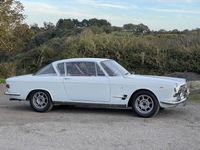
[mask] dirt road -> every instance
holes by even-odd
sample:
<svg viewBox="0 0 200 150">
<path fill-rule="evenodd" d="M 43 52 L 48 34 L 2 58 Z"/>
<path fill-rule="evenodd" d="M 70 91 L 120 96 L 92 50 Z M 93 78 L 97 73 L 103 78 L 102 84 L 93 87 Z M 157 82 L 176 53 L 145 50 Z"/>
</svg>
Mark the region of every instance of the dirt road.
<svg viewBox="0 0 200 150">
<path fill-rule="evenodd" d="M 144 149 L 153 150 L 196 150 L 200 149 L 200 104 L 193 103 L 189 102 L 187 106 L 183 108 L 181 107 L 161 111 L 156 117 L 147 119 L 139 118 L 137 116 L 133 116 L 131 110 L 119 109 L 86 108 L 81 107 L 59 106 L 55 107 L 50 113 L 37 113 L 32 111 L 29 106 L 29 103 L 23 102 L 10 102 L 7 97 L 3 95 L 5 88 L 0 84 L 0 149 L 5 150 L 41 149 L 46 150 L 63 149 L 75 150 L 73 149 L 90 150 L 130 150 Z"/>
</svg>

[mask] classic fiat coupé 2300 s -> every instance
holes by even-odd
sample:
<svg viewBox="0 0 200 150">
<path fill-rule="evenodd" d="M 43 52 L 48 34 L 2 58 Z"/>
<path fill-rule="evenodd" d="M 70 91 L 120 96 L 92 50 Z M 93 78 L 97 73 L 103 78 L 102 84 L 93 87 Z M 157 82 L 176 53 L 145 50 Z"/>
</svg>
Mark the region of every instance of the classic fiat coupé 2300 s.
<svg viewBox="0 0 200 150">
<path fill-rule="evenodd" d="M 30 101 L 30 104 L 33 109 L 38 112 L 45 112 L 50 110 L 56 104 L 84 104 L 107 105 L 111 106 L 115 105 L 127 107 L 132 107 L 133 112 L 142 117 L 150 117 L 156 114 L 160 108 L 166 108 L 173 107 L 186 102 L 188 94 L 186 79 L 154 76 L 147 76 L 131 74 L 124 68 L 114 60 L 97 58 L 74 58 L 72 59 L 67 59 L 53 62 L 40 70 L 35 74 L 12 77 L 7 79 L 6 82 L 7 92 L 4 93 L 9 96 L 11 100 L 23 100 Z"/>
</svg>

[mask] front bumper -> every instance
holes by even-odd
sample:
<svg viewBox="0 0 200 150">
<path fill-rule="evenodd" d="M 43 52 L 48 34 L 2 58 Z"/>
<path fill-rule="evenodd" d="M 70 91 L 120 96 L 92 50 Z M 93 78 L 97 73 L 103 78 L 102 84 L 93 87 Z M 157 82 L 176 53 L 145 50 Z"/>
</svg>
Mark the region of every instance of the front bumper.
<svg viewBox="0 0 200 150">
<path fill-rule="evenodd" d="M 181 103 L 184 107 L 187 103 L 188 97 L 190 93 L 189 90 L 190 89 L 187 89 L 184 94 L 184 96 L 180 97 L 179 98 L 177 101 L 170 100 L 168 101 L 162 101 L 160 102 L 160 106 L 164 108 L 174 107 L 178 105 L 181 105 Z"/>
<path fill-rule="evenodd" d="M 184 104 L 185 105 L 187 101 L 188 98 L 187 97 L 181 100 L 182 101 L 174 102 L 160 102 L 162 106 L 163 105 L 176 106 L 180 104 Z"/>
</svg>

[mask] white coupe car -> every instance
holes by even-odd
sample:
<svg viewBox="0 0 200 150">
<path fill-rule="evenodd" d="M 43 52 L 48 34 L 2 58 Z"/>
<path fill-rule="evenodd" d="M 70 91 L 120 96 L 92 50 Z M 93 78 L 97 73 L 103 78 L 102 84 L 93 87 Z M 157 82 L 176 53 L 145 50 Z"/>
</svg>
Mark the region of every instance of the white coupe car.
<svg viewBox="0 0 200 150">
<path fill-rule="evenodd" d="M 189 93 L 185 79 L 154 76 L 147 76 L 131 74 L 128 71 L 115 61 L 110 59 L 92 58 L 74 58 L 72 59 L 67 59 L 53 62 L 40 70 L 35 74 L 26 75 L 8 78 L 6 81 L 7 92 L 4 93 L 10 96 L 10 100 L 29 101 L 32 108 L 38 112 L 45 112 L 50 110 L 56 104 L 93 104 L 113 106 L 114 105 L 127 107 L 132 107 L 134 113 L 142 117 L 150 117 L 156 114 L 160 108 L 167 108 L 176 106 L 180 104 L 185 104 Z"/>
</svg>

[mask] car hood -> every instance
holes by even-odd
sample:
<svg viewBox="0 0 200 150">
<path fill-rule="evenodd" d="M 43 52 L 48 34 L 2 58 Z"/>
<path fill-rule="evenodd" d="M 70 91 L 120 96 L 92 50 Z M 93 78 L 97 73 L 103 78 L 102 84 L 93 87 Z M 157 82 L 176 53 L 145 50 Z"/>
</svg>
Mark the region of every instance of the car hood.
<svg viewBox="0 0 200 150">
<path fill-rule="evenodd" d="M 33 76 L 32 74 L 27 74 L 29 75 L 24 75 L 11 77 L 5 80 L 8 81 L 18 81 L 22 80 L 27 79 Z"/>
<path fill-rule="evenodd" d="M 151 81 L 162 82 L 166 82 L 170 83 L 169 82 L 173 83 L 177 83 L 184 84 L 186 83 L 186 79 L 182 78 L 167 77 L 163 76 L 159 76 L 145 75 L 127 75 L 126 78 L 140 79 L 145 81 L 146 80 Z"/>
</svg>

